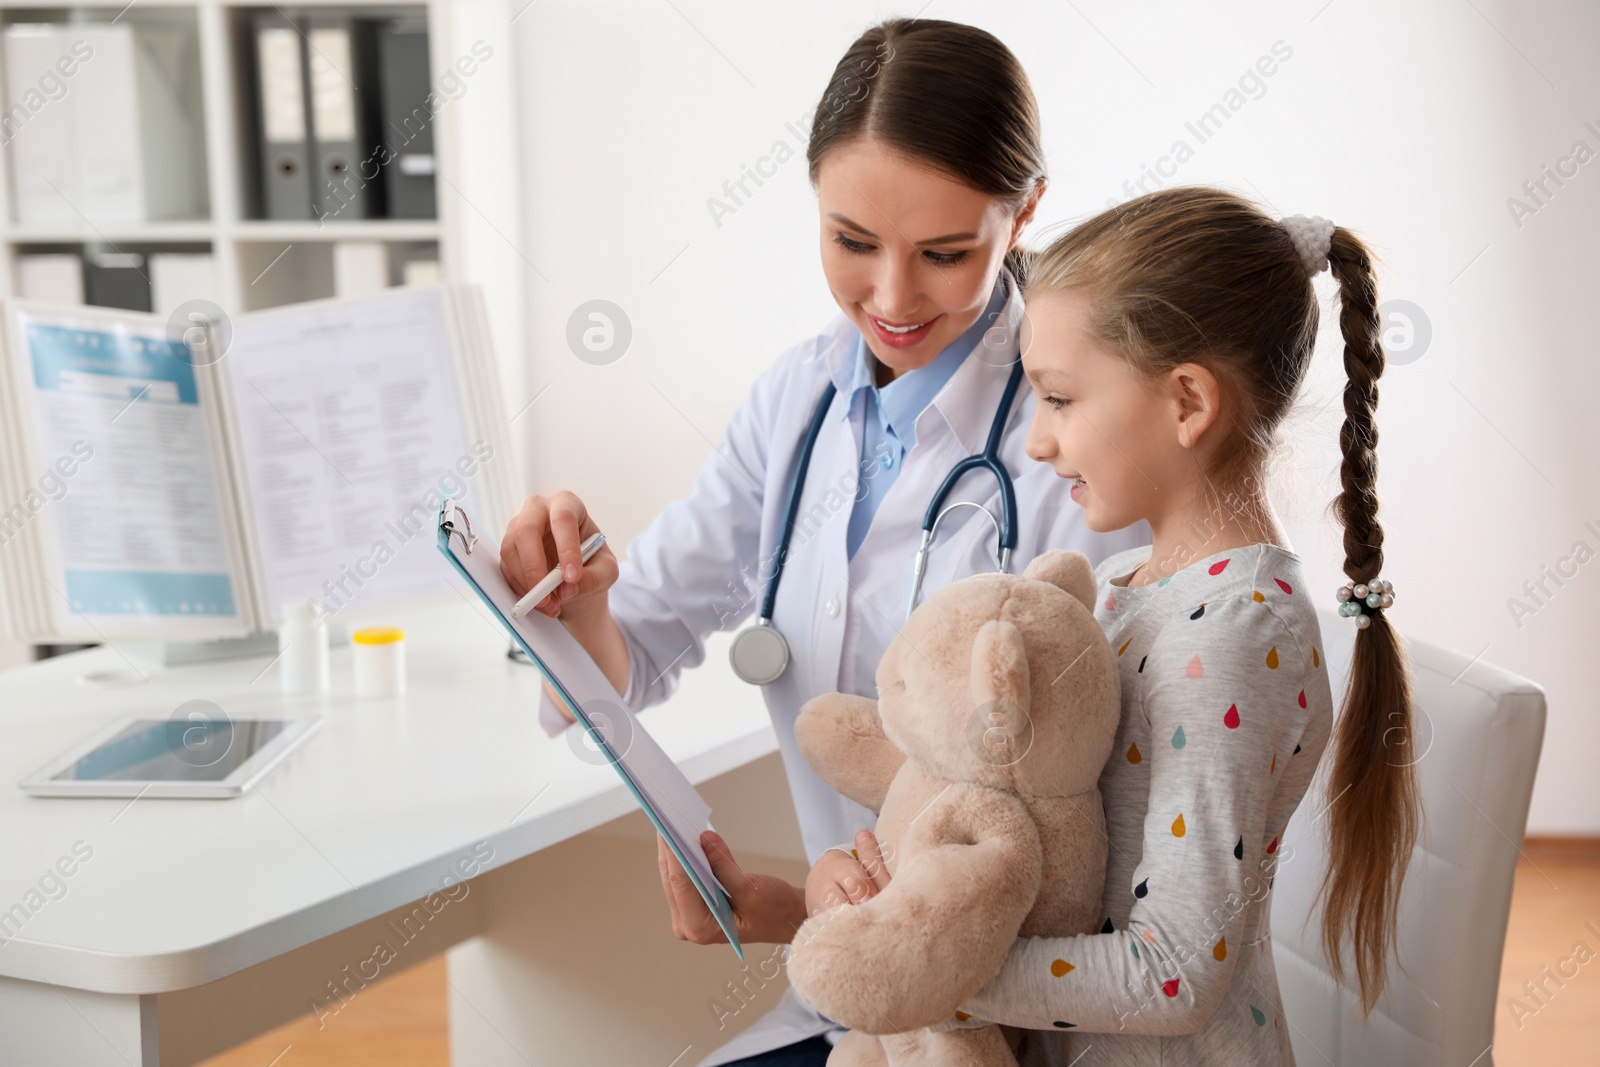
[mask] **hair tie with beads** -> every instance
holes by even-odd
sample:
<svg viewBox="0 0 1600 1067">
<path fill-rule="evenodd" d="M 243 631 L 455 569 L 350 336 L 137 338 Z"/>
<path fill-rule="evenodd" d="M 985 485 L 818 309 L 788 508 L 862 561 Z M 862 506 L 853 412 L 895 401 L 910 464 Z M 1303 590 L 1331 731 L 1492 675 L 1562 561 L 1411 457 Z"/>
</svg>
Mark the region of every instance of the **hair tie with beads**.
<svg viewBox="0 0 1600 1067">
<path fill-rule="evenodd" d="M 1363 629 L 1370 625 L 1372 616 L 1384 609 L 1391 607 L 1394 602 L 1393 584 L 1385 579 L 1377 578 L 1368 583 L 1341 586 L 1336 592 L 1340 615 L 1355 618 L 1357 629 Z"/>
<path fill-rule="evenodd" d="M 1328 267 L 1328 258 L 1335 226 L 1330 220 L 1317 216 L 1294 215 L 1280 219 L 1280 223 L 1288 233 L 1296 251 L 1309 275 L 1313 276 Z"/>
</svg>

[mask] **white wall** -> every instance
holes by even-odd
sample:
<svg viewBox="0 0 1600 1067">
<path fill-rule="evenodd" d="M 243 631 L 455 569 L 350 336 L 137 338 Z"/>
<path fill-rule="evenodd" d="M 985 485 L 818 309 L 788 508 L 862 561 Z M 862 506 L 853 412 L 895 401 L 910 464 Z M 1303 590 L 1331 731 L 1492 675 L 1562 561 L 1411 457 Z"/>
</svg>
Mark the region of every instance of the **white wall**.
<svg viewBox="0 0 1600 1067">
<path fill-rule="evenodd" d="M 1556 834 L 1600 834 L 1600 721 L 1595 648 L 1600 642 L 1600 561 L 1585 566 L 1519 627 L 1506 602 L 1581 539 L 1600 552 L 1599 454 L 1585 418 L 1600 388 L 1593 324 L 1600 162 L 1589 163 L 1519 228 L 1506 200 L 1580 141 L 1600 152 L 1600 78 L 1593 60 L 1600 24 L 1594 4 L 1346 0 L 1220 5 L 1027 2 L 997 5 L 939 0 L 924 15 L 980 24 L 1011 45 L 1031 74 L 1042 108 L 1052 179 L 1032 239 L 1098 210 L 1183 138 L 1195 152 L 1169 181 L 1225 183 L 1286 213 L 1321 214 L 1367 234 L 1389 264 L 1384 295 L 1420 304 L 1432 324 L 1432 347 L 1384 377 L 1380 412 L 1385 571 L 1400 591 L 1395 620 L 1411 633 L 1483 656 L 1546 685 L 1552 712 L 1530 830 Z M 802 158 L 805 121 L 841 51 L 865 25 L 906 7 L 820 3 L 538 1 L 510 26 L 517 68 L 525 195 L 521 250 L 538 271 L 526 273 L 528 357 L 526 396 L 507 398 L 512 412 L 550 386 L 519 421 L 532 486 L 575 488 L 617 539 L 633 536 L 666 501 L 682 494 L 756 372 L 834 313 L 818 267 L 816 213 Z M 1341 579 L 1338 531 L 1324 512 L 1336 489 L 1338 394 L 1343 369 L 1329 313 L 1282 494 L 1283 511 L 1315 585 L 1330 597 Z M 630 350 L 609 367 L 581 363 L 564 342 L 572 309 L 595 297 L 620 304 L 634 329 Z M 1293 53 L 1204 145 L 1186 128 L 1280 40 Z M 782 141 L 795 155 L 735 214 L 715 224 L 706 201 Z"/>
</svg>

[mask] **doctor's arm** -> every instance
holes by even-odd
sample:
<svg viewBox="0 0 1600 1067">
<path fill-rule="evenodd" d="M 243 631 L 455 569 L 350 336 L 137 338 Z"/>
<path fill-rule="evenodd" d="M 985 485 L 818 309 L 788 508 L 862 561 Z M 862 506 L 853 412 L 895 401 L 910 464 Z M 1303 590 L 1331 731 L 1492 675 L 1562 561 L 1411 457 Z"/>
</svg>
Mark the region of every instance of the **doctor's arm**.
<svg viewBox="0 0 1600 1067">
<path fill-rule="evenodd" d="M 804 367 L 805 351 L 793 350 L 754 383 L 746 400 L 731 417 L 722 443 L 705 458 L 688 497 L 671 502 L 629 546 L 623 564 L 605 547 L 584 565 L 577 552 L 582 539 L 597 528 L 580 501 L 570 494 L 530 498 L 506 532 L 501 567 L 519 595 L 549 571 L 551 561 L 578 563 L 578 582 L 565 584 L 538 609 L 561 619 L 596 660 L 631 709 L 638 711 L 671 695 L 680 671 L 704 661 L 706 634 L 734 627 L 750 615 L 760 595 L 760 539 L 771 436 L 795 420 L 782 418 L 785 396 L 808 395 L 818 387 Z M 702 842 L 714 873 L 729 893 L 743 942 L 788 942 L 807 915 L 807 889 L 779 878 L 743 871 L 720 836 L 708 831 Z M 661 878 L 677 937 L 702 944 L 725 941 L 722 931 L 675 859 L 658 838 Z M 873 879 L 854 858 L 830 851 L 816 882 L 818 896 L 834 888 L 858 898 Z"/>
<path fill-rule="evenodd" d="M 751 614 L 761 594 L 759 558 L 774 434 L 786 436 L 803 413 L 790 410 L 797 396 L 809 396 L 821 387 L 808 350 L 798 345 L 758 378 L 728 420 L 722 440 L 706 454 L 688 494 L 667 504 L 642 532 L 628 542 L 622 561 L 605 548 L 583 565 L 577 552 L 583 538 L 598 528 L 575 495 L 531 498 L 509 528 L 506 540 L 517 547 L 503 550 L 503 569 L 522 567 L 522 589 L 545 574 L 551 561 L 578 566 L 578 583 L 568 582 L 539 609 L 562 620 L 607 673 L 628 707 L 637 713 L 670 697 L 683 670 L 703 663 L 707 635 L 735 627 Z"/>
<path fill-rule="evenodd" d="M 703 662 L 705 636 L 712 631 L 731 628 L 748 615 L 760 590 L 756 580 L 768 444 L 784 384 L 785 360 L 759 379 L 729 421 L 723 442 L 705 458 L 689 496 L 673 501 L 627 546 L 627 562 L 620 563 L 608 543 L 585 564 L 579 551 L 582 540 L 599 529 L 584 503 L 571 491 L 529 498 L 509 525 L 502 546 L 502 571 L 519 597 L 557 565 L 570 577 L 536 608 L 562 621 L 600 666 L 631 710 L 640 711 L 671 696 L 681 670 Z M 552 700 L 569 722 L 571 713 Z"/>
</svg>

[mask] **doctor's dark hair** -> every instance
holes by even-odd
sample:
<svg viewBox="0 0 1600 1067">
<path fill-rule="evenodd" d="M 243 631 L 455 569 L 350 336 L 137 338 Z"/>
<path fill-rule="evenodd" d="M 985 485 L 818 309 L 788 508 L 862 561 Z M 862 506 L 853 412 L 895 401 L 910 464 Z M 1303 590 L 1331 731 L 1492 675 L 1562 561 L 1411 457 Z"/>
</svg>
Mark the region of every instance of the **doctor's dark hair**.
<svg viewBox="0 0 1600 1067">
<path fill-rule="evenodd" d="M 1014 54 L 993 35 L 972 26 L 942 20 L 897 18 L 869 28 L 848 49 L 838 63 L 814 115 L 807 150 L 810 179 L 815 186 L 821 162 L 830 148 L 864 139 L 877 141 L 1006 203 L 1013 213 L 1020 211 L 1046 171 L 1035 98 L 1027 76 Z M 1018 246 L 1007 251 L 1005 266 L 1025 285 L 1031 255 Z"/>
<path fill-rule="evenodd" d="M 1106 350 L 1121 354 L 1140 378 L 1153 383 L 1182 363 L 1196 363 L 1214 372 L 1224 393 L 1219 421 L 1224 437 L 1209 470 L 1200 471 L 1203 490 L 1214 503 L 1222 491 L 1260 509 L 1265 466 L 1312 359 L 1319 323 L 1318 295 L 1286 228 L 1242 197 L 1212 188 L 1179 187 L 1136 198 L 1097 215 L 1051 244 L 1033 262 L 1030 303 L 1066 290 L 1087 298 L 1089 333 Z M 1370 1012 L 1384 988 L 1389 953 L 1394 949 L 1399 897 L 1420 821 L 1414 760 L 1412 674 L 1399 636 L 1380 609 L 1357 634 L 1327 782 L 1329 868 L 1321 888 L 1323 948 L 1335 977 L 1344 977 L 1343 948 L 1348 944 L 1365 1014 Z M 1377 489 L 1377 382 L 1385 367 L 1372 254 L 1355 233 L 1335 227 L 1328 261 L 1337 286 L 1344 370 L 1341 491 L 1330 506 L 1343 528 L 1344 570 L 1352 585 L 1379 577 L 1384 558 Z"/>
</svg>

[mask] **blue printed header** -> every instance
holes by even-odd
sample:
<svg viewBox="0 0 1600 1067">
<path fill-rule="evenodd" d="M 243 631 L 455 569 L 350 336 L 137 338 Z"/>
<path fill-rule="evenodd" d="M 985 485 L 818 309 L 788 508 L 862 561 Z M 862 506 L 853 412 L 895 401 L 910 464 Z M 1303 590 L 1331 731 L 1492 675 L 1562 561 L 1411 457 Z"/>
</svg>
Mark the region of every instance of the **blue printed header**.
<svg viewBox="0 0 1600 1067">
<path fill-rule="evenodd" d="M 105 390 L 84 388 L 83 374 L 151 383 L 169 383 L 166 388 L 150 388 L 147 399 L 191 404 L 198 403 L 195 374 L 188 347 L 180 341 L 110 331 L 64 327 L 28 322 L 25 326 L 37 387 L 42 390 L 109 395 Z"/>
</svg>

